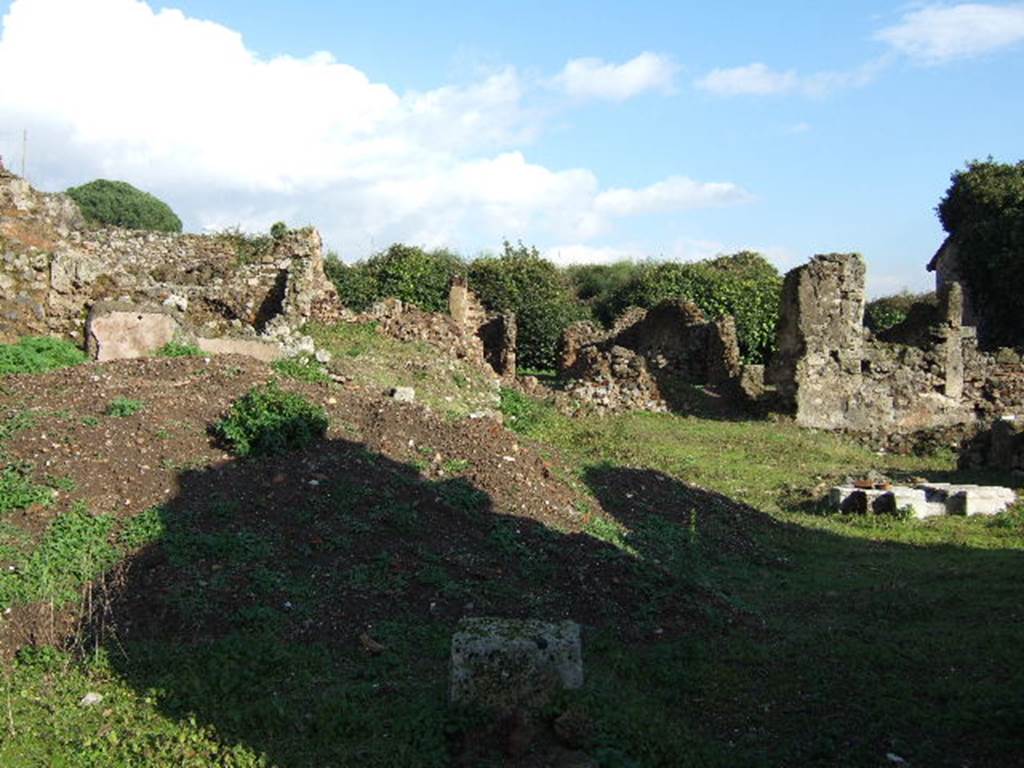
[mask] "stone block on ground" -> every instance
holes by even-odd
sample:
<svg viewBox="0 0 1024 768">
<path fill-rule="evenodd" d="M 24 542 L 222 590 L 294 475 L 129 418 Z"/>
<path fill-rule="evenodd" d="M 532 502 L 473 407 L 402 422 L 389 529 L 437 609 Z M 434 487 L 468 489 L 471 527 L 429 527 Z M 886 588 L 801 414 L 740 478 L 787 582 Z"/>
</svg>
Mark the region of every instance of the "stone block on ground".
<svg viewBox="0 0 1024 768">
<path fill-rule="evenodd" d="M 395 401 L 402 402 L 415 402 L 415 389 L 412 387 L 395 387 L 390 391 L 390 395 Z"/>
<path fill-rule="evenodd" d="M 164 308 L 147 308 L 117 303 L 97 303 L 90 311 L 86 327 L 87 351 L 99 362 L 148 356 L 173 340 L 180 329 L 178 321 L 170 311 Z"/>
<path fill-rule="evenodd" d="M 493 709 L 532 708 L 542 706 L 558 689 L 578 689 L 584 683 L 579 625 L 571 621 L 549 623 L 540 621 L 491 618 L 471 618 L 461 621 L 452 640 L 450 694 L 452 702 L 469 703 Z"/>
<path fill-rule="evenodd" d="M 276 361 L 283 356 L 282 346 L 274 342 L 252 339 L 225 338 L 197 338 L 197 345 L 199 349 L 208 354 L 213 355 L 235 354 L 244 355 L 268 363 Z"/>
</svg>

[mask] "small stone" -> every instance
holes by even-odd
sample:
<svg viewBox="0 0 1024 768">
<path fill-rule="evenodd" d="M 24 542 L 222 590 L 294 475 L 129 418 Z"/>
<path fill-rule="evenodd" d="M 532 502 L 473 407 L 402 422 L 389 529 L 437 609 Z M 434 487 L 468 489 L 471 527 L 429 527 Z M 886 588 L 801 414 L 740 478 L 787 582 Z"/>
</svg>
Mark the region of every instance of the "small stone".
<svg viewBox="0 0 1024 768">
<path fill-rule="evenodd" d="M 103 695 L 95 692 L 88 692 L 80 701 L 80 706 L 87 707 L 95 706 L 103 701 Z"/>
<path fill-rule="evenodd" d="M 396 387 L 391 390 L 390 394 L 393 399 L 399 402 L 415 402 L 415 389 L 411 387 Z"/>
</svg>

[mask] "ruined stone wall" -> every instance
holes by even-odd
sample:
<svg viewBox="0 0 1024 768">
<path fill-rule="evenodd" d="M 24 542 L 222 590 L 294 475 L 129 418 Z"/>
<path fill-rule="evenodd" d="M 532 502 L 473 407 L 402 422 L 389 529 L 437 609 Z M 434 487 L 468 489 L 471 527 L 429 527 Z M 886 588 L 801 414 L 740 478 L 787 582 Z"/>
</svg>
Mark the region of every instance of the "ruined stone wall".
<svg viewBox="0 0 1024 768">
<path fill-rule="evenodd" d="M 168 307 L 177 310 L 189 329 L 201 337 L 275 332 L 280 335 L 311 319 L 326 318 L 338 309 L 337 294 L 323 270 L 322 242 L 314 229 L 292 231 L 270 243 L 262 253 L 246 258 L 234 237 L 221 235 L 179 235 L 87 226 L 73 201 L 63 195 L 36 192 L 22 178 L 0 173 L 0 341 L 10 341 L 27 334 L 58 334 L 83 342 L 88 308 L 99 302 L 120 302 L 142 307 Z"/>
<path fill-rule="evenodd" d="M 881 438 L 962 426 L 967 428 L 1004 410 L 1024 406 L 1024 370 L 1019 363 L 1000 366 L 993 356 L 978 351 L 972 328 L 963 327 L 963 295 L 958 283 L 950 283 L 939 293 L 939 305 L 926 327 L 892 331 L 886 337 L 907 343 L 879 340 L 863 327 L 865 265 L 857 254 L 832 254 L 814 257 L 811 262 L 788 273 L 784 281 L 782 309 L 777 335 L 778 350 L 766 372 L 766 382 L 775 386 L 778 397 L 802 426 L 874 434 Z"/>
<path fill-rule="evenodd" d="M 560 345 L 559 372 L 567 381 L 566 389 L 576 400 L 600 411 L 645 410 L 675 410 L 674 393 L 681 386 L 696 384 L 720 385 L 736 379 L 741 371 L 735 324 L 731 316 L 709 323 L 696 305 L 686 301 L 668 300 L 649 310 L 629 308 L 607 332 L 588 322 L 572 324 L 564 333 Z"/>
</svg>

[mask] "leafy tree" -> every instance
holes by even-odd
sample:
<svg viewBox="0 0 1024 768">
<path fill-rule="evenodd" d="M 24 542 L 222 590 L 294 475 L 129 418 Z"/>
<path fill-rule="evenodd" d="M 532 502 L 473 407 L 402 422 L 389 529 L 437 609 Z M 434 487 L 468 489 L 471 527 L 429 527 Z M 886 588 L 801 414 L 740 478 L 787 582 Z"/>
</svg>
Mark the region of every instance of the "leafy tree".
<svg viewBox="0 0 1024 768">
<path fill-rule="evenodd" d="M 990 159 L 968 163 L 966 169 L 953 172 L 950 186 L 937 207 L 937 213 L 944 228 L 952 237 L 958 249 L 961 275 L 972 297 L 982 340 L 989 345 L 1021 346 L 1024 335 L 1024 313 L 1020 312 L 1021 287 L 1024 283 L 1024 160 L 1014 164 L 997 163 Z"/>
<path fill-rule="evenodd" d="M 68 189 L 67 193 L 78 205 L 87 221 L 92 223 L 134 229 L 168 232 L 182 232 L 182 222 L 167 204 L 155 197 L 134 187 L 126 182 L 100 179 Z"/>
<path fill-rule="evenodd" d="M 518 325 L 517 348 L 517 360 L 523 367 L 547 370 L 555 368 L 558 342 L 565 327 L 587 315 L 582 306 L 576 301 L 567 278 L 552 262 L 542 258 L 535 247 L 525 245 L 521 242 L 514 246 L 505 240 L 502 255 L 481 257 L 472 262 L 469 269 L 470 286 L 489 310 L 515 313 Z"/>
</svg>

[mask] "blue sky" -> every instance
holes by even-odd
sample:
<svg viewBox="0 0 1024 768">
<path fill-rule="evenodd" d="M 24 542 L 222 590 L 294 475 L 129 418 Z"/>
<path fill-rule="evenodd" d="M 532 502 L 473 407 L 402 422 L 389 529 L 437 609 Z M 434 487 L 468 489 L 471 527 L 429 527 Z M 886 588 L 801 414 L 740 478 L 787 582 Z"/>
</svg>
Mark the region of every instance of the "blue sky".
<svg viewBox="0 0 1024 768">
<path fill-rule="evenodd" d="M 89 0 L 16 0 L 0 2 L 0 152 L 17 168 L 20 130 L 30 131 L 28 175 L 40 188 L 58 189 L 99 176 L 123 178 L 168 200 L 194 231 L 223 227 L 264 228 L 277 219 L 317 225 L 328 244 L 350 261 L 396 240 L 451 247 L 470 255 L 521 237 L 560 262 L 622 258 L 695 258 L 746 248 L 762 250 L 785 270 L 822 251 L 861 251 L 867 259 L 872 294 L 930 286 L 924 266 L 943 237 L 933 211 L 953 171 L 973 157 L 1020 160 L 1024 104 L 1024 3 L 669 3 L 643 2 L 389 3 Z"/>
</svg>

